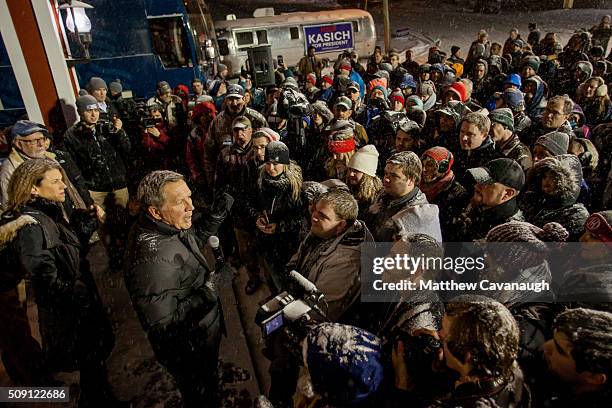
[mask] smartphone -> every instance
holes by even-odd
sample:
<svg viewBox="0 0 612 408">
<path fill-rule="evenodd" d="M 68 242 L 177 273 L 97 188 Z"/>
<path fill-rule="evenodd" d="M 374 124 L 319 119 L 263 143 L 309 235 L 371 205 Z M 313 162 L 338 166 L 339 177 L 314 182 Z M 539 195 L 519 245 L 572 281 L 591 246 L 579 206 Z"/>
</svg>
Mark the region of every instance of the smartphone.
<svg viewBox="0 0 612 408">
<path fill-rule="evenodd" d="M 277 56 L 277 61 L 279 66 L 284 65 L 284 59 L 282 55 L 278 55 L 280 56 Z"/>
</svg>

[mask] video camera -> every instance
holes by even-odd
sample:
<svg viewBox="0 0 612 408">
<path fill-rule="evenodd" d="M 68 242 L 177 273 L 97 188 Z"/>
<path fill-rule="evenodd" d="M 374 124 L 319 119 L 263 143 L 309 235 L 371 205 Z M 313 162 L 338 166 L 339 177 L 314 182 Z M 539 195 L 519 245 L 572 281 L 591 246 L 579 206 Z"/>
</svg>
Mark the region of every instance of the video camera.
<svg viewBox="0 0 612 408">
<path fill-rule="evenodd" d="M 322 303 L 327 307 L 323 294 L 318 290 L 314 284 L 305 278 L 293 269 L 288 276 L 303 290 L 304 294 L 303 298 L 297 299 L 291 294 L 285 291 L 276 296 L 261 306 L 257 312 L 255 320 L 257 324 L 261 327 L 264 339 L 266 339 L 273 333 L 284 327 L 288 328 L 296 322 L 306 323 L 312 319 L 311 314 L 318 314 L 320 318 L 326 319 L 326 313 L 318 306 Z"/>
</svg>

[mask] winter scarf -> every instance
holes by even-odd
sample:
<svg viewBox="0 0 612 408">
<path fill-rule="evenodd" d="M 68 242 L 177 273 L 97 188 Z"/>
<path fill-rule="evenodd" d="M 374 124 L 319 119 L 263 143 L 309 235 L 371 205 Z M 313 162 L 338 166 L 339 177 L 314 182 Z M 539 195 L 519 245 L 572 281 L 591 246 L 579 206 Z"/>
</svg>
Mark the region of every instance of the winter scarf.
<svg viewBox="0 0 612 408">
<path fill-rule="evenodd" d="M 439 193 L 443 191 L 450 185 L 454 182 L 455 178 L 454 172 L 451 170 L 444 175 L 440 178 L 430 183 L 427 183 L 422 180 L 418 188 L 426 195 L 428 202 L 434 202 Z"/>
</svg>

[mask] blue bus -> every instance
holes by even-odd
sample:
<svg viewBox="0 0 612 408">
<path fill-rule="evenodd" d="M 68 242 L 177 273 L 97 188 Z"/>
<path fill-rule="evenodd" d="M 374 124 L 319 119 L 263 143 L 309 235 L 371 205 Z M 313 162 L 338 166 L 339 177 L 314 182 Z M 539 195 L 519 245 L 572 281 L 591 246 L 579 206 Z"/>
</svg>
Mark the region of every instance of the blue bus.
<svg viewBox="0 0 612 408">
<path fill-rule="evenodd" d="M 74 65 L 80 86 L 84 88 L 90 76 L 98 76 L 109 82 L 117 78 L 121 80 L 124 89 L 132 91 L 135 98 L 148 98 L 154 94 L 157 82 L 166 80 L 173 87 L 179 84 L 189 85 L 194 78 L 206 79 L 208 70 L 213 66 L 217 52 L 214 27 L 207 3 L 203 0 L 85 0 L 95 8 L 84 10 L 91 23 L 90 60 L 76 61 Z M 0 40 L 0 76 L 3 82 L 0 91 L 0 125 L 12 123 L 26 111 L 17 84 L 4 44 Z M 80 57 L 79 45 L 74 36 L 68 35 L 68 42 L 74 58 Z M 67 10 L 61 10 L 60 16 L 65 24 Z"/>
</svg>

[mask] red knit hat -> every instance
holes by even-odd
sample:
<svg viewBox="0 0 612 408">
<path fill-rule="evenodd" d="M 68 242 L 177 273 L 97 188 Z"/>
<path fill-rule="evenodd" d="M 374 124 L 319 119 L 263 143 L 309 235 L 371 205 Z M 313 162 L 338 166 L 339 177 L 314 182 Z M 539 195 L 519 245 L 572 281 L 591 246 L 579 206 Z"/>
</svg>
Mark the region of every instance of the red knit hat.
<svg viewBox="0 0 612 408">
<path fill-rule="evenodd" d="M 356 147 L 354 138 L 343 140 L 332 140 L 328 141 L 328 148 L 331 153 L 334 154 L 348 153 L 354 151 Z"/>
<path fill-rule="evenodd" d="M 326 82 L 330 85 L 333 85 L 333 78 L 327 75 L 326 75 L 322 77 L 322 81 L 325 82 Z"/>
<path fill-rule="evenodd" d="M 192 122 L 198 124 L 201 116 L 208 110 L 211 114 L 213 119 L 215 118 L 217 113 L 215 105 L 211 102 L 205 101 L 207 102 L 201 102 L 196 104 L 193 109 Z"/>
<path fill-rule="evenodd" d="M 426 156 L 430 157 L 437 162 L 439 167 L 441 162 L 446 160 L 448 161 L 448 165 L 443 173 L 448 173 L 451 169 L 454 162 L 454 158 L 452 153 L 447 149 L 438 145 L 427 150 L 422 154 L 422 159 Z"/>
<path fill-rule="evenodd" d="M 316 81 L 317 79 L 315 74 L 313 73 L 309 73 L 306 77 L 306 82 L 308 82 L 312 84 L 312 85 L 316 85 Z"/>
<path fill-rule="evenodd" d="M 401 103 L 403 107 L 405 103 L 405 99 L 403 94 L 401 90 L 397 89 L 393 91 L 389 98 L 389 99 L 391 102 L 396 101 L 402 102 Z"/>
<path fill-rule="evenodd" d="M 452 92 L 456 94 L 460 99 L 461 102 L 465 102 L 467 98 L 467 93 L 465 85 L 461 82 L 455 82 L 447 88 L 447 92 Z"/>
<path fill-rule="evenodd" d="M 341 65 L 339 67 L 340 70 L 343 70 L 352 71 L 352 67 L 350 63 L 345 61 L 346 62 L 341 63 Z"/>
</svg>

